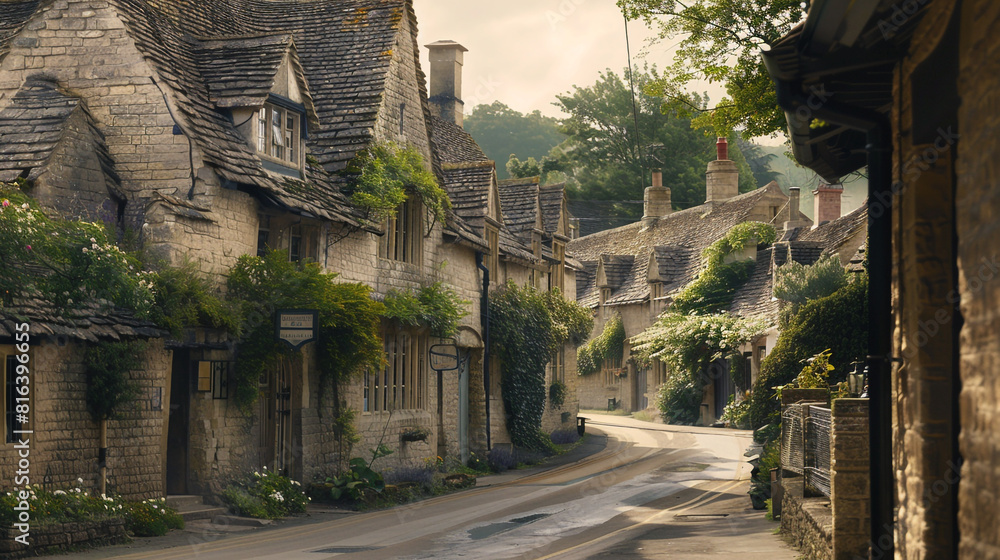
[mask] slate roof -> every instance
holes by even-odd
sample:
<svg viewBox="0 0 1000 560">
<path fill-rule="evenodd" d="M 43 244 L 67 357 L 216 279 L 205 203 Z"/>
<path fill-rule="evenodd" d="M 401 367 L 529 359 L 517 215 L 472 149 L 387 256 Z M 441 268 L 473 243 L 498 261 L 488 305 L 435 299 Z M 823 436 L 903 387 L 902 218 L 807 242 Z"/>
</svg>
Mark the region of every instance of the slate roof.
<svg viewBox="0 0 1000 560">
<path fill-rule="evenodd" d="M 777 320 L 780 307 L 779 302 L 773 295 L 774 269 L 792 260 L 804 265 L 810 265 L 816 262 L 824 252 L 824 248 L 816 242 L 800 241 L 778 242 L 767 249 L 758 252 L 755 266 L 748 279 L 737 291 L 729 310 L 732 313 L 748 317 L 764 318 L 773 321 Z"/>
<path fill-rule="evenodd" d="M 560 219 L 563 208 L 563 200 L 565 188 L 565 183 L 559 183 L 539 187 L 539 203 L 542 215 L 543 229 L 546 234 L 553 235 L 557 233 Z"/>
<path fill-rule="evenodd" d="M 11 38 L 17 34 L 37 8 L 39 4 L 38 0 L 24 2 L 0 2 L 0 59 L 6 54 Z"/>
<path fill-rule="evenodd" d="M 485 162 L 472 162 L 464 164 L 442 164 L 442 186 L 448 194 L 451 200 L 454 213 L 474 227 L 482 228 L 488 211 L 488 205 L 489 193 L 494 180 L 494 169 L 492 161 Z"/>
<path fill-rule="evenodd" d="M 29 322 L 29 333 L 33 336 L 64 336 L 75 339 L 96 342 L 100 340 L 116 340 L 138 338 L 159 338 L 166 334 L 152 323 L 136 318 L 126 310 L 92 302 L 76 308 L 62 308 L 36 297 L 27 298 L 17 298 L 17 305 L 0 307 L 0 337 L 13 337 L 16 331 L 15 324 L 23 322 Z"/>
<path fill-rule="evenodd" d="M 500 203 L 505 225 L 517 237 L 527 244 L 531 242 L 532 233 L 536 225 L 538 217 L 539 191 L 539 177 L 531 177 L 529 178 L 518 178 L 499 181 Z"/>
<path fill-rule="evenodd" d="M 257 107 L 264 103 L 275 84 L 275 76 L 291 45 L 291 35 L 278 34 L 253 37 L 203 41 L 195 47 L 194 52 L 200 73 L 208 87 L 210 100 L 220 108 L 245 107 Z"/>
<path fill-rule="evenodd" d="M 120 184 L 102 134 L 97 128 L 83 101 L 78 98 L 69 96 L 59 91 L 53 82 L 39 78 L 29 78 L 11 100 L 10 104 L 0 112 L 0 181 L 9 182 L 20 176 L 30 180 L 36 178 L 42 171 L 52 152 L 63 137 L 67 126 L 74 114 L 79 114 L 94 139 L 98 158 L 101 163 L 108 186 L 116 192 Z"/>
<path fill-rule="evenodd" d="M 437 117 L 431 117 L 432 131 L 432 141 L 442 164 L 461 164 L 474 162 L 493 163 L 485 154 L 470 134 L 461 127 L 453 123 Z"/>
<path fill-rule="evenodd" d="M 824 248 L 824 252 L 833 252 L 837 251 L 856 234 L 867 229 L 867 200 L 856 209 L 836 219 L 820 225 L 813 229 L 803 232 L 798 236 L 798 240 L 816 242 Z"/>
<path fill-rule="evenodd" d="M 608 302 L 618 305 L 639 302 L 649 299 L 647 276 L 650 251 L 661 246 L 657 253 L 666 259 L 669 253 L 677 263 L 665 259 L 664 266 L 673 264 L 677 267 L 670 274 L 670 283 L 664 285 L 664 294 L 684 286 L 693 280 L 700 269 L 700 256 L 703 249 L 724 235 L 732 227 L 751 218 L 755 207 L 766 197 L 781 192 L 779 185 L 773 183 L 725 201 L 705 204 L 673 213 L 658 219 L 648 227 L 639 222 L 581 237 L 568 243 L 567 250 L 582 261 L 596 261 L 603 255 L 630 255 L 635 257 L 630 281 L 614 292 Z M 589 286 L 582 289 L 578 284 L 578 302 L 592 307 L 597 304 L 597 298 L 590 293 L 595 287 Z"/>
</svg>

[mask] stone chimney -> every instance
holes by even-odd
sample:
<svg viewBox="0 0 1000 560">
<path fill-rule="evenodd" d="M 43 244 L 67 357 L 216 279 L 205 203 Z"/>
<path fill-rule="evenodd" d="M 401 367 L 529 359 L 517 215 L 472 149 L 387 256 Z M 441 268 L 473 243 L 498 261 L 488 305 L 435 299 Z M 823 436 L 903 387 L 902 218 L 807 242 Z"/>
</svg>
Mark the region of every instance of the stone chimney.
<svg viewBox="0 0 1000 560">
<path fill-rule="evenodd" d="M 728 143 L 724 137 L 719 137 L 717 144 L 717 160 L 709 162 L 706 177 L 706 202 L 719 202 L 727 200 L 738 195 L 738 171 L 736 163 L 728 159 Z"/>
<path fill-rule="evenodd" d="M 817 189 L 813 191 L 814 199 L 814 227 L 841 217 L 841 200 L 843 192 L 843 185 L 838 183 L 831 185 L 820 183 Z"/>
<path fill-rule="evenodd" d="M 801 219 L 800 204 L 800 187 L 789 187 L 789 200 L 788 204 L 789 212 L 789 220 L 784 223 L 784 230 L 789 230 L 800 227 L 804 227 L 809 225 L 806 220 Z"/>
<path fill-rule="evenodd" d="M 462 127 L 464 104 L 461 98 L 462 84 L 462 70 L 464 55 L 467 49 L 455 41 L 447 40 L 442 40 L 424 46 L 429 49 L 430 69 L 430 85 L 429 94 L 430 108 L 433 115 Z"/>
<path fill-rule="evenodd" d="M 644 194 L 644 214 L 642 219 L 643 227 L 646 228 L 653 224 L 659 218 L 667 215 L 672 212 L 671 196 L 671 190 L 662 185 L 662 173 L 659 169 L 652 172 L 652 186 L 646 188 Z"/>
</svg>

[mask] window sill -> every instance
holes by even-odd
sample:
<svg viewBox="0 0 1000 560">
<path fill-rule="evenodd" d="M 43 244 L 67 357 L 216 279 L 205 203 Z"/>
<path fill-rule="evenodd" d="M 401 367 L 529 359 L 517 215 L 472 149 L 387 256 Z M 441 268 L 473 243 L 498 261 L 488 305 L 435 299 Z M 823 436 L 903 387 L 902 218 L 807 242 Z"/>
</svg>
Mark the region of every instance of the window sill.
<svg viewBox="0 0 1000 560">
<path fill-rule="evenodd" d="M 291 166 L 290 163 L 258 152 L 260 158 L 263 166 L 266 171 L 297 179 L 303 179 L 303 173 L 301 168 Z"/>
</svg>

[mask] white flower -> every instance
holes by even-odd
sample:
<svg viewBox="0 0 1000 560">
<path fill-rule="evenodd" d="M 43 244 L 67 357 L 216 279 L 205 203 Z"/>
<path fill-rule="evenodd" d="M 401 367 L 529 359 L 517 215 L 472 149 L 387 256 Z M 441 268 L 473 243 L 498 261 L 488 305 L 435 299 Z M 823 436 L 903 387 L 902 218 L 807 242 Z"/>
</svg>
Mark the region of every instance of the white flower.
<svg viewBox="0 0 1000 560">
<path fill-rule="evenodd" d="M 84 482 L 84 481 L 81 476 L 81 478 L 78 478 L 77 482 L 80 484 L 83 484 Z"/>
<path fill-rule="evenodd" d="M 93 237 L 91 237 L 90 240 L 91 243 L 96 243 L 96 239 Z"/>
<path fill-rule="evenodd" d="M 89 250 L 88 248 L 84 247 L 83 246 L 82 251 L 83 253 L 87 253 Z"/>
<path fill-rule="evenodd" d="M 66 492 L 62 490 L 56 490 L 52 493 L 55 495 L 66 495 Z"/>
</svg>

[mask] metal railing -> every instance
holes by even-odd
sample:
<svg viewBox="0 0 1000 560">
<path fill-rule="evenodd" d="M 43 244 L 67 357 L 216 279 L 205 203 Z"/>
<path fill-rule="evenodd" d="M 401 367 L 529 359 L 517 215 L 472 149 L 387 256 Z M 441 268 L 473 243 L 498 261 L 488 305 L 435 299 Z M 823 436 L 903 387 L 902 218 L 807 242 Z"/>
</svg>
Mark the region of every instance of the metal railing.
<svg viewBox="0 0 1000 560">
<path fill-rule="evenodd" d="M 831 431 L 832 421 L 830 408 L 807 404 L 790 405 L 782 412 L 781 435 L 781 467 L 783 471 L 794 473 L 803 477 L 807 493 L 817 493 L 829 497 L 831 492 L 830 468 L 831 460 Z"/>
</svg>

